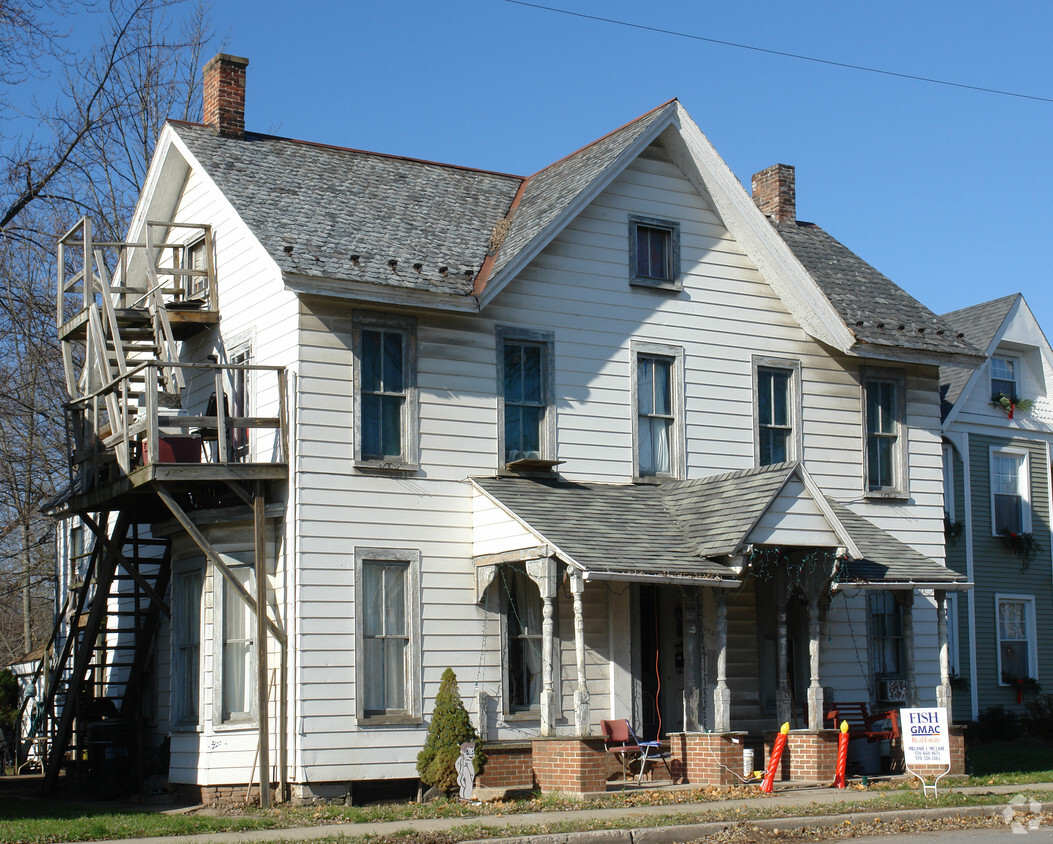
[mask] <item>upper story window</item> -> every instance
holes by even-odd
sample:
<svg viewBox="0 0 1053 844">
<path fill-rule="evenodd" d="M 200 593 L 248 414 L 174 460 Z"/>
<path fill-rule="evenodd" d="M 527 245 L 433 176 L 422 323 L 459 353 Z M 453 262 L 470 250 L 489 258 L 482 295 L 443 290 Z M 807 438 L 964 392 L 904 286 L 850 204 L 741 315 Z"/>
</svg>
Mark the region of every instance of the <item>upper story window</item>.
<svg viewBox="0 0 1053 844">
<path fill-rule="evenodd" d="M 184 278 L 182 286 L 187 290 L 189 298 L 200 298 L 207 297 L 208 291 L 208 285 L 206 251 L 206 241 L 203 237 L 185 246 L 182 265 L 184 269 L 200 271 L 200 274 L 195 274 Z"/>
<path fill-rule="evenodd" d="M 554 338 L 553 333 L 503 327 L 497 329 L 499 401 L 500 418 L 499 443 L 504 465 L 523 460 L 555 461 L 555 414 L 552 400 L 553 388 L 553 358 Z"/>
<path fill-rule="evenodd" d="M 232 402 L 231 415 L 235 417 L 250 417 L 252 403 L 250 397 L 251 371 L 246 369 L 231 369 L 230 373 Z M 244 427 L 234 427 L 231 432 L 231 459 L 236 462 L 248 462 L 250 449 L 249 429 Z M 229 362 L 234 366 L 249 366 L 252 362 L 251 345 L 245 344 L 232 351 Z"/>
<path fill-rule="evenodd" d="M 1027 678 L 1037 679 L 1035 611 L 1035 598 L 1030 595 L 995 595 L 998 647 L 998 676 L 1001 685 L 1008 685 Z"/>
<path fill-rule="evenodd" d="M 631 215 L 629 221 L 630 282 L 636 285 L 678 290 L 682 288 L 680 273 L 680 238 L 679 223 L 641 216 Z"/>
<path fill-rule="evenodd" d="M 759 466 L 769 465 L 798 459 L 801 453 L 800 436 L 801 425 L 799 396 L 800 362 L 755 357 L 753 361 L 756 403 L 755 424 L 756 461 Z"/>
<path fill-rule="evenodd" d="M 358 721 L 366 723 L 402 723 L 420 721 L 420 620 L 419 587 L 420 553 L 414 550 L 369 548 L 358 548 L 355 555 L 356 611 L 356 705 Z"/>
<path fill-rule="evenodd" d="M 865 473 L 865 488 L 868 493 L 898 497 L 907 495 L 906 429 L 905 422 L 905 378 L 899 373 L 864 373 Z"/>
<path fill-rule="evenodd" d="M 948 518 L 953 521 L 956 517 L 954 475 L 954 451 L 951 445 L 944 441 L 942 449 L 944 510 Z"/>
<path fill-rule="evenodd" d="M 990 454 L 992 534 L 999 535 L 1005 532 L 1018 533 L 1031 532 L 1031 518 L 1029 498 L 1029 484 L 1028 457 L 1026 451 L 992 447 Z"/>
<path fill-rule="evenodd" d="M 355 460 L 360 467 L 382 469 L 415 469 L 417 450 L 417 433 L 415 323 L 410 319 L 374 314 L 357 314 L 354 326 L 355 384 Z"/>
<path fill-rule="evenodd" d="M 683 417 L 683 348 L 647 343 L 632 343 L 633 383 L 633 423 L 635 476 L 637 480 L 648 478 L 681 478 L 684 472 Z"/>
<path fill-rule="evenodd" d="M 992 399 L 997 399 L 1001 394 L 1012 400 L 1019 397 L 1017 382 L 1017 361 L 1013 358 L 1002 356 L 993 356 L 990 360 L 990 383 Z"/>
</svg>

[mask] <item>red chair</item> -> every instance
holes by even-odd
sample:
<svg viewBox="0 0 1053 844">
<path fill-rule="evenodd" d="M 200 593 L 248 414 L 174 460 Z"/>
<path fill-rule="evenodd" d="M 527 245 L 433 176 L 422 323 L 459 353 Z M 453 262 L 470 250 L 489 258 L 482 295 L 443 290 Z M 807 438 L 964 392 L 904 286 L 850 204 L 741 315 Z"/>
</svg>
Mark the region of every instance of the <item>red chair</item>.
<svg viewBox="0 0 1053 844">
<path fill-rule="evenodd" d="M 601 724 L 606 752 L 616 755 L 622 767 L 623 781 L 627 781 L 632 776 L 629 769 L 631 764 L 643 755 L 643 751 L 636 741 L 628 721 L 624 719 L 618 720 L 602 720 Z"/>
</svg>

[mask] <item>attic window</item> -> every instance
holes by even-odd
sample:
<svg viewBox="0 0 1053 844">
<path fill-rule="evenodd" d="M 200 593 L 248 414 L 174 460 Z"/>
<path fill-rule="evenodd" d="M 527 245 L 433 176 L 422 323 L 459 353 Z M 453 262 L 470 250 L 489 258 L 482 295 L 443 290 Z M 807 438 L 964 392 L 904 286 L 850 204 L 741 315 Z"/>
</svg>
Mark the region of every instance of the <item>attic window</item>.
<svg viewBox="0 0 1053 844">
<path fill-rule="evenodd" d="M 992 399 L 996 399 L 1000 395 L 1004 395 L 1012 401 L 1017 398 L 1016 360 L 1010 357 L 998 356 L 992 356 L 990 363 L 990 383 Z"/>
<path fill-rule="evenodd" d="M 680 228 L 677 222 L 632 215 L 629 218 L 629 259 L 630 281 L 632 285 L 663 289 L 682 290 L 682 282 L 680 275 Z"/>
</svg>

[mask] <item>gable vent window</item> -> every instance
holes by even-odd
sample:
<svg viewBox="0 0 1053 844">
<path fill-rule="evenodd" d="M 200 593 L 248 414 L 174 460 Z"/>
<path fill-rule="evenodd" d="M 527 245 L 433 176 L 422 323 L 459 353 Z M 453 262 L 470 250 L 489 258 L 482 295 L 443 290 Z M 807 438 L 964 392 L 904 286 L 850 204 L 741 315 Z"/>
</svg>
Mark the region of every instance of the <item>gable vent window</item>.
<svg viewBox="0 0 1053 844">
<path fill-rule="evenodd" d="M 638 216 L 629 216 L 629 229 L 630 283 L 634 285 L 677 290 L 683 289 L 680 274 L 680 232 L 678 223 L 670 221 Z"/>
</svg>

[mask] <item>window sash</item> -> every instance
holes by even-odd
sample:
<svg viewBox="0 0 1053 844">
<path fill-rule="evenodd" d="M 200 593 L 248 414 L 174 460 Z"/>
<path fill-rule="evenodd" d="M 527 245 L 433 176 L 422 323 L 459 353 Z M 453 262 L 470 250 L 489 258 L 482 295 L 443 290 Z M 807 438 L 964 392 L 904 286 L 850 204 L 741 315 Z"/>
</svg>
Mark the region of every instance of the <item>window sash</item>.
<svg viewBox="0 0 1053 844">
<path fill-rule="evenodd" d="M 670 252 L 671 232 L 667 229 L 658 228 L 637 224 L 636 229 L 636 274 L 640 277 L 666 281 L 670 280 Z"/>
<path fill-rule="evenodd" d="M 672 473 L 672 440 L 675 420 L 673 401 L 673 380 L 674 362 L 672 358 L 640 354 L 637 359 L 638 472 L 641 477 Z"/>
<path fill-rule="evenodd" d="M 542 675 L 542 629 L 543 611 L 540 593 L 536 585 L 521 571 L 502 568 L 501 573 L 502 597 L 507 645 L 506 667 L 508 708 L 510 712 L 531 710 L 539 707 Z"/>
<path fill-rule="evenodd" d="M 1023 471 L 1025 464 L 1025 455 L 1000 452 L 993 452 L 991 458 L 991 473 L 993 533 L 999 534 L 1007 530 L 1012 533 L 1021 533 L 1024 529 L 1024 518 Z"/>
<path fill-rule="evenodd" d="M 255 663 L 255 632 L 254 615 L 238 592 L 224 580 L 223 585 L 222 660 L 222 675 L 221 684 L 223 721 L 251 717 L 253 708 L 251 695 L 253 670 Z M 233 574 L 245 589 L 251 594 L 254 580 L 252 568 L 245 566 L 232 569 Z"/>
<path fill-rule="evenodd" d="M 990 380 L 992 397 L 996 397 L 1002 394 L 1012 399 L 1017 397 L 1017 391 L 1014 359 L 999 357 L 992 357 L 990 364 Z"/>
<path fill-rule="evenodd" d="M 408 711 L 407 686 L 410 639 L 408 622 L 406 584 L 409 565 L 399 562 L 364 560 L 362 566 L 362 625 L 365 672 L 368 682 L 360 692 L 364 697 L 364 713 L 370 715 Z"/>
<path fill-rule="evenodd" d="M 362 328 L 360 335 L 360 383 L 361 445 L 362 459 L 372 460 L 403 459 L 403 436 L 408 377 L 406 371 L 406 338 L 404 332 L 377 328 Z"/>
<path fill-rule="evenodd" d="M 505 340 L 503 347 L 503 380 L 505 460 L 510 461 L 533 454 L 542 457 L 544 439 L 543 434 L 548 403 L 546 395 L 545 383 L 547 375 L 546 348 L 544 344 L 510 340 Z"/>
<path fill-rule="evenodd" d="M 198 704 L 199 700 L 201 653 L 201 603 L 203 576 L 201 570 L 191 570 L 176 574 L 176 603 L 178 615 L 176 642 L 176 675 L 179 685 L 174 691 L 175 721 L 185 723 L 197 723 L 199 718 Z"/>
<path fill-rule="evenodd" d="M 879 591 L 870 594 L 870 630 L 872 670 L 876 679 L 894 679 L 903 677 L 903 655 L 904 645 L 902 631 L 902 610 L 894 595 L 887 591 Z"/>
<path fill-rule="evenodd" d="M 997 627 L 1001 677 L 1000 682 L 1005 683 L 1026 678 L 1031 676 L 1030 653 L 1032 635 L 1031 624 L 1031 601 L 1008 598 L 999 598 L 997 608 Z"/>
<path fill-rule="evenodd" d="M 867 379 L 865 388 L 867 448 L 867 485 L 870 490 L 895 488 L 899 485 L 900 457 L 899 415 L 901 411 L 900 406 L 899 385 L 895 381 L 871 378 Z"/>
<path fill-rule="evenodd" d="M 768 465 L 785 462 L 790 459 L 792 428 L 791 386 L 793 371 L 767 367 L 757 367 L 758 386 L 757 405 L 759 452 L 759 465 Z"/>
</svg>

